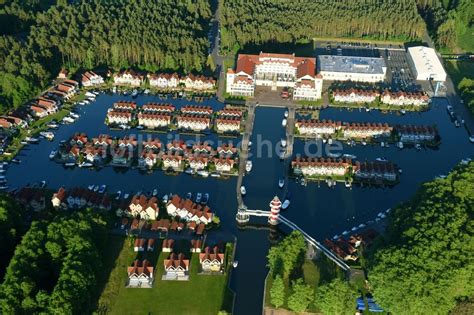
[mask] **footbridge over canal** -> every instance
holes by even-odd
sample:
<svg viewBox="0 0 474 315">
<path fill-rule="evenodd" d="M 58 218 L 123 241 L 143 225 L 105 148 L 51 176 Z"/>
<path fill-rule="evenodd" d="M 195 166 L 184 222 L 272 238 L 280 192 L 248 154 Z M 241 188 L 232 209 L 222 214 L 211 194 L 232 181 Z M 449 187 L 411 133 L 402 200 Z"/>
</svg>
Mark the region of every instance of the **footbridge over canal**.
<svg viewBox="0 0 474 315">
<path fill-rule="evenodd" d="M 275 225 L 279 223 L 283 223 L 285 225 L 289 228 L 301 232 L 306 241 L 323 253 L 338 266 L 345 271 L 349 271 L 351 267 L 344 262 L 344 261 L 315 239 L 291 221 L 286 218 L 279 213 L 276 221 L 270 219 L 275 215 L 271 211 L 255 210 L 250 210 L 243 207 L 238 210 L 236 217 L 237 222 L 243 224 L 248 223 L 250 219 L 250 216 L 265 217 L 269 217 L 269 223 Z"/>
</svg>

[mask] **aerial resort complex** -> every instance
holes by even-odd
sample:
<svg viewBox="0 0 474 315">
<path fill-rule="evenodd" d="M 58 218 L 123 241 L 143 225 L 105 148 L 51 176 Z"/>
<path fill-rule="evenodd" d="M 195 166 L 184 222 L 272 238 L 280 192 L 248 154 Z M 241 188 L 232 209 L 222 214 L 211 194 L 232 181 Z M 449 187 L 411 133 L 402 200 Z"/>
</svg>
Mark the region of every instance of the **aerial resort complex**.
<svg viewBox="0 0 474 315">
<path fill-rule="evenodd" d="M 474 184 L 474 43 L 471 0 L 285 1 L 278 0 L 214 1 L 36 1 L 0 0 L 0 225 L 2 248 L 0 259 L 0 314 L 170 314 L 174 315 L 419 314 L 473 314 L 472 212 Z"/>
</svg>

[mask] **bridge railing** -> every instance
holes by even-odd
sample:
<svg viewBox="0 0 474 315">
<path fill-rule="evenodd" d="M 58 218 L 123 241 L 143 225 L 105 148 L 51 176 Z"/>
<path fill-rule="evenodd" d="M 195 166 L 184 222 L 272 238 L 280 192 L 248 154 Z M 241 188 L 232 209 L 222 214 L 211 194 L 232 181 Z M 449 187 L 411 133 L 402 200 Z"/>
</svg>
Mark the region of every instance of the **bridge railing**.
<svg viewBox="0 0 474 315">
<path fill-rule="evenodd" d="M 281 222 L 293 230 L 297 230 L 301 232 L 306 241 L 308 242 L 324 253 L 324 254 L 341 268 L 346 271 L 350 270 L 350 266 L 345 263 L 344 261 L 323 245 L 312 237 L 299 227 L 291 221 L 286 218 L 280 214 L 279 217 L 280 222 Z M 244 211 L 249 215 L 254 216 L 264 216 L 268 217 L 271 213 L 270 211 L 256 210 L 248 210 Z"/>
</svg>

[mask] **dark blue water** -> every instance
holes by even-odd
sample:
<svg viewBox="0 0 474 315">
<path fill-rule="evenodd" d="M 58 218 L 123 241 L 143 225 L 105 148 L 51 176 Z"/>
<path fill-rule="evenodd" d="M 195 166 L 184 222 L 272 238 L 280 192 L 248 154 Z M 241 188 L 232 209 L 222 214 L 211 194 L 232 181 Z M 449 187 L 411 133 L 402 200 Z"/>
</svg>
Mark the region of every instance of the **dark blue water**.
<svg viewBox="0 0 474 315">
<path fill-rule="evenodd" d="M 232 272 L 231 287 L 237 292 L 235 314 L 261 314 L 263 282 L 267 272 L 265 256 L 269 246 L 269 232 L 265 230 L 238 230 L 235 223 L 236 203 L 236 179 L 222 180 L 213 178 L 201 179 L 185 175 L 167 176 L 160 170 L 148 175 L 132 170 L 118 172 L 108 166 L 99 171 L 80 169 L 65 169 L 48 158 L 50 151 L 57 148 L 60 140 L 68 138 L 76 132 L 85 132 L 92 137 L 102 133 L 118 136 L 133 133 L 137 131 L 110 131 L 104 123 L 106 112 L 114 101 L 132 98 L 115 95 L 99 95 L 95 103 L 78 108 L 82 117 L 74 124 L 60 127 L 53 142 L 42 140 L 39 145 L 30 145 L 19 154 L 21 165 L 11 165 L 7 174 L 9 187 L 16 187 L 45 180 L 51 188 L 82 186 L 93 184 L 108 184 L 108 192 L 123 191 L 149 191 L 156 187 L 161 194 L 172 192 L 184 195 L 187 191 L 198 191 L 211 193 L 210 206 L 221 217 L 222 231 L 238 237 L 237 256 L 240 265 Z M 313 183 L 304 188 L 292 181 L 288 184 L 292 195 L 291 207 L 283 214 L 317 239 L 322 240 L 374 218 L 379 211 L 391 207 L 413 195 L 419 185 L 439 174 L 445 174 L 463 158 L 474 155 L 474 145 L 469 142 L 464 128 L 456 128 L 449 119 L 446 109 L 446 102 L 442 99 L 436 99 L 431 110 L 424 113 L 411 113 L 401 116 L 394 114 L 383 114 L 377 111 L 367 112 L 328 109 L 321 112 L 321 118 L 353 122 L 387 122 L 391 124 L 413 124 L 436 125 L 441 136 L 442 143 L 437 150 L 425 149 L 418 151 L 406 148 L 401 151 L 393 145 L 389 148 L 370 146 L 344 147 L 344 152 L 356 155 L 361 161 L 383 156 L 388 158 L 403 169 L 400 183 L 392 188 L 368 188 L 354 187 L 351 191 L 342 185 L 329 189 L 323 182 L 320 187 Z M 282 195 L 276 183 L 285 173 L 284 165 L 275 153 L 275 148 L 285 132 L 281 124 L 284 111 L 280 109 L 266 108 L 257 108 L 254 131 L 251 140 L 254 144 L 251 151 L 253 164 L 253 171 L 243 179 L 247 190 L 245 204 L 252 209 L 268 210 L 268 203 L 275 194 Z M 153 96 L 139 96 L 136 100 L 139 105 L 150 101 L 165 102 Z M 304 142 L 296 140 L 294 153 L 304 153 Z M 214 100 L 203 102 L 219 110 L 223 105 Z M 192 101 L 168 99 L 178 107 Z M 259 142 L 258 137 L 271 143 L 271 150 Z M 164 142 L 168 139 L 166 134 L 152 134 Z M 215 135 L 200 139 L 218 140 Z M 262 154 L 257 157 L 258 146 L 262 146 Z M 195 139 L 188 136 L 182 139 Z"/>
</svg>

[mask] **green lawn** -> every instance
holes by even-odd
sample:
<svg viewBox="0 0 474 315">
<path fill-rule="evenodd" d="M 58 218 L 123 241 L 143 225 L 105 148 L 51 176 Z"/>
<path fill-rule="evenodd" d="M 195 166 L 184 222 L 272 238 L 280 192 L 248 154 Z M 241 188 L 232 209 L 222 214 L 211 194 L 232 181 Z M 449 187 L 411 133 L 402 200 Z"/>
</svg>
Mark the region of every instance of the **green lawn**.
<svg viewBox="0 0 474 315">
<path fill-rule="evenodd" d="M 457 86 L 461 80 L 465 77 L 467 78 L 474 79 L 474 62 L 465 60 L 467 61 L 459 60 L 460 61 L 452 60 L 447 60 L 446 63 L 446 67 L 452 79 L 455 86 Z"/>
<path fill-rule="evenodd" d="M 230 310 L 233 296 L 227 286 L 227 276 L 211 276 L 197 275 L 199 268 L 199 261 L 198 254 L 193 254 L 191 259 L 190 276 L 190 281 L 162 281 L 161 277 L 163 273 L 163 260 L 169 255 L 156 250 L 161 247 L 157 244 L 154 255 L 145 254 L 155 267 L 155 277 L 153 289 L 137 289 L 125 287 L 127 276 L 126 269 L 134 260 L 137 256 L 130 244 L 129 240 L 125 240 L 121 251 L 112 270 L 99 300 L 98 313 L 103 314 L 208 314 L 216 314 L 223 309 Z"/>
</svg>

